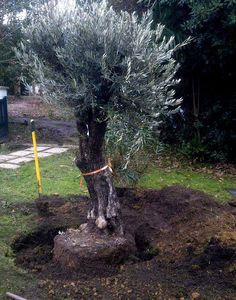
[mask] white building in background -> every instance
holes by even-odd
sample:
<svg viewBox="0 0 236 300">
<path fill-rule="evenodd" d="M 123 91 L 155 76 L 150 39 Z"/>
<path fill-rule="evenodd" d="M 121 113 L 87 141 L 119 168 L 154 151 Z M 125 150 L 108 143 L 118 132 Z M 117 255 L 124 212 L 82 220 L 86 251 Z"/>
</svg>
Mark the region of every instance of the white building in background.
<svg viewBox="0 0 236 300">
<path fill-rule="evenodd" d="M 0 86 L 0 99 L 1 99 L 7 96 L 8 90 L 9 88 L 5 86 Z"/>
<path fill-rule="evenodd" d="M 25 90 L 24 93 L 25 95 L 34 96 L 42 96 L 43 92 L 41 88 L 40 84 L 34 83 L 31 84 L 33 85 L 29 84 L 28 84 L 24 86 Z"/>
</svg>

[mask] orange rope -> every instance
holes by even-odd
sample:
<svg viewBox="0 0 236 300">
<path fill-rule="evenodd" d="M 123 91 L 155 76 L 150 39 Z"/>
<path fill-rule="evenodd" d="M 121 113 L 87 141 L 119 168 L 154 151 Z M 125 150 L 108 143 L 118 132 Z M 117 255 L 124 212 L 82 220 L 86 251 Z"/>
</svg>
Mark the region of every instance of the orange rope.
<svg viewBox="0 0 236 300">
<path fill-rule="evenodd" d="M 89 176 L 94 175 L 103 171 L 107 169 L 108 168 L 110 168 L 109 165 L 107 165 L 97 170 L 90 172 L 86 173 L 82 173 L 83 176 Z"/>
<path fill-rule="evenodd" d="M 107 169 L 108 167 L 112 173 L 112 163 L 110 158 L 108 158 L 108 164 L 105 166 L 97 170 L 90 172 L 86 173 L 82 173 L 83 176 L 91 176 L 99 173 Z M 81 188 L 85 188 L 84 183 L 82 176 L 80 178 L 80 186 Z"/>
</svg>

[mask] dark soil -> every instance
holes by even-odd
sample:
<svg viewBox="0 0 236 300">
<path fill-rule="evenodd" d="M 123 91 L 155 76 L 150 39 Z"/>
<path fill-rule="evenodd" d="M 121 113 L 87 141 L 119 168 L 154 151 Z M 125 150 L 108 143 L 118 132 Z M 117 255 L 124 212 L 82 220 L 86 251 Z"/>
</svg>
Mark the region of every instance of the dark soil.
<svg viewBox="0 0 236 300">
<path fill-rule="evenodd" d="M 37 138 L 38 142 L 43 143 L 73 144 L 78 144 L 78 136 L 76 126 L 73 117 L 69 115 L 64 111 L 58 109 L 46 103 L 39 97 L 27 96 L 18 99 L 14 97 L 9 97 L 8 105 L 9 119 L 9 134 L 8 143 L 16 144 L 19 143 L 31 143 L 31 137 L 30 120 L 34 118 L 37 132 Z"/>
<path fill-rule="evenodd" d="M 41 97 L 37 96 L 22 96 L 18 98 L 13 96 L 8 96 L 8 113 L 10 117 L 27 117 L 32 119 L 38 119 L 42 118 L 58 120 L 65 119 L 65 111 L 63 111 L 59 109 L 54 106 L 50 105 L 44 101 Z"/>
<path fill-rule="evenodd" d="M 36 273 L 39 279 L 39 286 L 48 292 L 49 299 L 236 299 L 236 207 L 218 204 L 206 194 L 179 186 L 174 186 L 157 190 L 117 189 L 122 205 L 122 211 L 126 230 L 135 241 L 137 249 L 136 255 L 131 256 L 124 264 L 115 267 L 105 266 L 99 270 L 95 268 L 89 274 L 80 270 L 75 273 L 63 270 L 53 263 L 52 257 L 53 239 L 57 233 L 71 227 L 76 228 L 86 221 L 85 217 L 87 211 L 88 197 L 70 197 L 66 199 L 58 197 L 48 197 L 38 200 L 37 205 L 41 215 L 38 219 L 38 229 L 29 235 L 20 237 L 14 241 L 13 245 L 16 255 L 16 263 Z"/>
<path fill-rule="evenodd" d="M 76 127 L 74 122 L 62 121 L 58 121 L 47 119 L 40 118 L 35 121 L 38 142 L 43 143 L 71 144 L 75 144 L 78 143 L 78 136 Z M 31 138 L 30 131 L 31 131 L 30 124 L 30 118 L 26 117 L 14 117 L 9 120 L 10 125 L 10 129 L 9 142 L 14 143 L 20 142 L 29 143 L 31 142 Z"/>
</svg>

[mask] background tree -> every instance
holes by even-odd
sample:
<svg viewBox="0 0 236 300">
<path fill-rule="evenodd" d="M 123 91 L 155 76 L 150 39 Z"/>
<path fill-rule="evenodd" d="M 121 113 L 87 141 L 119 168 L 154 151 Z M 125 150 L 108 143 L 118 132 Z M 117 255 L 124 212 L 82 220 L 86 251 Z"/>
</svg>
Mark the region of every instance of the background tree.
<svg viewBox="0 0 236 300">
<path fill-rule="evenodd" d="M 99 228 L 122 233 L 122 225 L 120 213 L 120 206 L 112 180 L 112 172 L 107 166 L 107 160 L 105 156 L 104 141 L 108 123 L 115 122 L 119 118 L 124 121 L 119 123 L 125 131 L 129 126 L 135 127 L 137 132 L 141 127 L 151 128 L 158 125 L 161 116 L 176 110 L 180 102 L 174 98 L 175 93 L 173 88 L 178 82 L 174 77 L 178 67 L 173 55 L 180 45 L 174 46 L 174 38 L 166 39 L 162 36 L 164 27 L 159 25 L 152 31 L 150 14 L 145 14 L 140 21 L 137 16 L 126 12 L 116 13 L 105 0 L 100 2 L 80 1 L 79 5 L 70 9 L 64 10 L 50 4 L 36 11 L 24 33 L 26 37 L 21 45 L 21 50 L 16 52 L 22 63 L 42 85 L 45 92 L 45 99 L 62 107 L 68 106 L 75 114 L 77 127 L 79 134 L 80 148 L 75 161 L 83 174 L 93 171 L 100 170 L 90 175 L 85 177 L 91 199 L 91 207 L 88 213 L 88 219 Z"/>
<path fill-rule="evenodd" d="M 21 73 L 21 66 L 17 62 L 13 48 L 17 46 L 22 37 L 22 28 L 26 25 L 32 9 L 48 1 L 45 0 L 14 0 L 16 1 L 8 0 L 0 0 L 0 85 L 6 85 L 10 87 L 12 93 L 19 93 L 19 89 Z"/>
<path fill-rule="evenodd" d="M 185 119 L 181 120 L 179 115 L 166 119 L 163 127 L 162 142 L 180 145 L 181 151 L 195 158 L 217 161 L 235 161 L 236 141 L 235 137 L 236 119 L 236 97 L 234 85 L 236 78 L 236 4 L 234 0 L 213 0 L 209 1 L 189 0 L 139 0 L 135 6 L 138 11 L 141 4 L 153 9 L 153 25 L 162 22 L 165 26 L 165 35 L 175 35 L 176 41 L 180 42 L 189 36 L 193 38 L 192 42 L 178 54 L 181 62 L 181 67 L 176 75 L 182 79 L 177 91 L 178 95 L 183 97 L 183 108 L 185 112 Z M 116 0 L 110 0 L 116 4 Z"/>
</svg>

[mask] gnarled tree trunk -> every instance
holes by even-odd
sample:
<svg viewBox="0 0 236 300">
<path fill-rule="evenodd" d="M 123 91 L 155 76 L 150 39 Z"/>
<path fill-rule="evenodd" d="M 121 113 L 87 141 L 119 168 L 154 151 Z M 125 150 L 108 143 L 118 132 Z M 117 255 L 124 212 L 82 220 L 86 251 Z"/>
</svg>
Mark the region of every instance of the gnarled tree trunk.
<svg viewBox="0 0 236 300">
<path fill-rule="evenodd" d="M 113 232 L 117 234 L 123 234 L 123 228 L 121 219 L 120 204 L 113 184 L 111 168 L 107 167 L 101 171 L 90 175 L 84 176 L 87 185 L 91 200 L 91 206 L 88 212 L 88 224 L 93 225 L 102 230 L 109 232 Z M 92 115 L 86 122 L 77 121 L 77 128 L 79 132 L 80 148 L 76 158 L 76 164 L 83 174 L 89 173 L 103 168 L 107 163 L 104 153 L 104 142 L 107 123 L 106 121 L 100 121 Z"/>
</svg>

